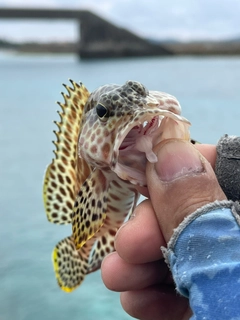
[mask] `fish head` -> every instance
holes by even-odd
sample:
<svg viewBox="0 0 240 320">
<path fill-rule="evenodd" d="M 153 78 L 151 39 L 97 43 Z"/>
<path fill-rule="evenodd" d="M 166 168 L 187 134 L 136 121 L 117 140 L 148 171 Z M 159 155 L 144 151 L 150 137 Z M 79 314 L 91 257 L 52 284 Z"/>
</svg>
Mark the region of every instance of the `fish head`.
<svg viewBox="0 0 240 320">
<path fill-rule="evenodd" d="M 189 121 L 180 115 L 181 111 L 180 105 L 176 98 L 166 93 L 155 91 L 148 91 L 144 85 L 135 81 L 128 81 L 123 85 L 107 85 L 99 88 L 91 94 L 85 106 L 82 119 L 81 130 L 78 143 L 78 150 L 79 156 L 92 166 L 104 169 L 110 169 L 118 175 L 121 179 L 130 181 L 131 183 L 143 186 L 146 185 L 145 169 L 147 161 L 156 162 L 157 158 L 153 151 L 153 146 L 166 139 L 182 139 L 189 140 Z"/>
</svg>

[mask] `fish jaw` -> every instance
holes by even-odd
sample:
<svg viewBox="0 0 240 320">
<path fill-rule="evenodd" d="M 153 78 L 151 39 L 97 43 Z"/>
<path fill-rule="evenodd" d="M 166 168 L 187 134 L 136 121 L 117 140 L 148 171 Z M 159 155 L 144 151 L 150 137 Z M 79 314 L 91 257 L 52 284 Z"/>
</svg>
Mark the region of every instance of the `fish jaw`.
<svg viewBox="0 0 240 320">
<path fill-rule="evenodd" d="M 189 130 L 190 122 L 183 117 L 170 111 L 154 108 L 145 110 L 144 115 L 142 110 L 136 111 L 134 119 L 130 123 L 126 121 L 126 126 L 117 134 L 113 151 L 110 167 L 121 179 L 130 181 L 133 184 L 142 186 L 146 186 L 146 181 L 145 170 L 147 161 L 154 163 L 158 160 L 153 151 L 154 146 L 166 139 L 175 139 L 190 140 L 190 135 Z"/>
</svg>

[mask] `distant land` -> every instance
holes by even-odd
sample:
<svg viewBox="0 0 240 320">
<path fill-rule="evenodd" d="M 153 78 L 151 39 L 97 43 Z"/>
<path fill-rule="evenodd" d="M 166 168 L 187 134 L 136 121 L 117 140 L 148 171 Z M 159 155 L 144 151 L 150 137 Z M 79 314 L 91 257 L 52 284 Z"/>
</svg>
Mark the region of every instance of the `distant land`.
<svg viewBox="0 0 240 320">
<path fill-rule="evenodd" d="M 153 43 L 161 46 L 166 49 L 174 55 L 240 55 L 240 38 L 236 39 L 232 39 L 221 41 L 200 41 L 182 42 L 174 40 L 167 40 L 161 41 L 153 39 L 147 39 L 148 43 Z M 32 42 L 26 42 L 20 43 L 9 41 L 4 39 L 0 39 L 0 50 L 13 50 L 17 52 L 24 53 L 54 53 L 58 54 L 67 53 L 74 53 L 78 54 L 80 48 L 78 42 L 48 42 L 44 43 Z"/>
<path fill-rule="evenodd" d="M 23 43 L 14 42 L 2 39 L 0 39 L 0 50 L 13 50 L 17 52 L 30 53 L 54 53 L 58 54 L 65 53 L 77 53 L 79 44 L 74 42 L 48 42 L 44 43 L 32 42 L 21 42 Z"/>
</svg>

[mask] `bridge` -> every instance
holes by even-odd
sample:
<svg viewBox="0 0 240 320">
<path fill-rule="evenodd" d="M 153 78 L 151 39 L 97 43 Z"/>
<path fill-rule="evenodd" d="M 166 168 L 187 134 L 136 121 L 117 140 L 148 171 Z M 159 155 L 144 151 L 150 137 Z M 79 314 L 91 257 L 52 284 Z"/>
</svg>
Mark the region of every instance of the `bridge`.
<svg viewBox="0 0 240 320">
<path fill-rule="evenodd" d="M 104 19 L 87 10 L 46 9 L 36 8 L 0 8 L 0 19 L 30 19 L 34 20 L 39 19 L 50 19 L 75 20 L 79 25 L 78 52 L 79 56 L 83 59 L 100 58 L 128 57 L 168 55 L 172 53 L 161 45 L 154 44 L 136 35 L 125 29 L 117 27 Z"/>
</svg>

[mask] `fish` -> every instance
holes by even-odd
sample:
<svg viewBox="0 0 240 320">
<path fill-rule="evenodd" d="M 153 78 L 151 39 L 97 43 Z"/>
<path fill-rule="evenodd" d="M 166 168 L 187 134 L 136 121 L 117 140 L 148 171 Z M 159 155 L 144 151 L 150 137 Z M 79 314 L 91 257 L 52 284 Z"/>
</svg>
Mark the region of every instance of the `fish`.
<svg viewBox="0 0 240 320">
<path fill-rule="evenodd" d="M 53 223 L 63 225 L 72 224 L 72 234 L 59 242 L 55 247 L 52 254 L 53 267 L 58 284 L 63 291 L 71 292 L 80 286 L 86 275 L 99 269 L 102 261 L 107 254 L 114 251 L 114 239 L 117 231 L 131 216 L 138 202 L 139 197 L 138 186 L 146 186 L 146 179 L 145 170 L 147 161 L 155 163 L 157 158 L 153 150 L 155 145 L 166 139 L 179 139 L 190 140 L 189 126 L 190 122 L 181 115 L 181 106 L 177 99 L 170 94 L 158 91 L 148 90 L 141 82 L 129 80 L 122 85 L 112 84 L 103 85 L 90 93 L 84 85 L 70 80 L 71 85 L 64 85 L 67 93 L 62 93 L 64 101 L 58 103 L 62 109 L 58 112 L 60 117 L 60 121 L 55 121 L 57 128 L 54 132 L 56 136 L 54 153 L 55 157 L 46 169 L 43 186 L 43 200 L 47 219 Z"/>
</svg>

